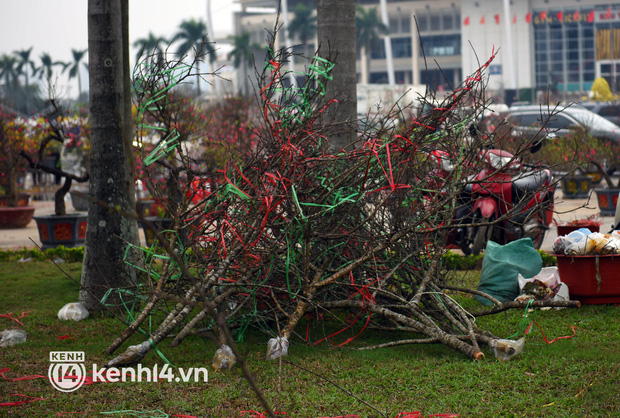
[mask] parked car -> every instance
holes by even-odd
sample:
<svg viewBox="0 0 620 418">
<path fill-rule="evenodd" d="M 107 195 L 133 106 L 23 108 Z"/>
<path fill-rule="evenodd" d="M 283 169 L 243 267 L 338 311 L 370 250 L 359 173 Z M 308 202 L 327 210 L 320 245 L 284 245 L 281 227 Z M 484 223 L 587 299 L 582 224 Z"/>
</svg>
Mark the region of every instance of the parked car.
<svg viewBox="0 0 620 418">
<path fill-rule="evenodd" d="M 550 112 L 548 107 L 535 106 L 523 106 L 511 107 L 509 111 L 500 115 L 513 127 L 513 135 L 541 135 L 545 138 L 552 138 L 558 136 L 569 135 L 572 130 L 583 129 L 592 137 L 601 140 L 608 140 L 615 144 L 620 144 L 620 127 L 612 122 L 591 111 L 579 106 L 571 106 Z M 543 121 L 547 122 L 542 131 Z"/>
<path fill-rule="evenodd" d="M 602 102 L 589 102 L 585 103 L 581 103 L 579 106 L 583 107 L 601 116 L 617 125 L 620 124 L 620 104 L 616 103 Z"/>
</svg>

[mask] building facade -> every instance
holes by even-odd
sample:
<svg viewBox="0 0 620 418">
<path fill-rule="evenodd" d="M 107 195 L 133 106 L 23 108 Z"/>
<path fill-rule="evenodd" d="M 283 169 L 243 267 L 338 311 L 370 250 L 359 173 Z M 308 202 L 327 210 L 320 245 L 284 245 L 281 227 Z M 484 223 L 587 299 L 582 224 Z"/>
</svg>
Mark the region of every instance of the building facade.
<svg viewBox="0 0 620 418">
<path fill-rule="evenodd" d="M 496 55 L 487 70 L 489 75 L 488 89 L 501 100 L 507 90 L 516 92 L 515 99 L 535 102 L 543 94 L 552 94 L 560 100 L 572 100 L 587 95 L 595 79 L 602 76 L 607 80 L 614 92 L 620 91 L 620 1 L 575 0 L 401 0 L 387 2 L 387 24 L 390 33 L 384 36 L 391 47 L 395 84 L 425 84 L 440 90 L 456 87 L 494 54 Z M 265 43 L 268 31 L 273 31 L 275 20 L 275 2 L 266 1 L 240 0 L 241 5 L 248 8 L 236 16 L 236 33 L 251 32 L 253 42 Z M 389 82 L 386 42 L 383 38 L 372 45 L 369 65 L 364 64 L 362 55 L 358 55 L 358 78 L 381 84 Z M 382 18 L 379 0 L 357 0 L 361 7 L 377 9 L 377 14 Z M 288 21 L 293 18 L 294 7 L 300 1 L 288 0 Z M 298 60 L 295 68 L 301 71 L 308 61 Z M 305 50 L 315 51 L 317 45 L 313 39 Z M 278 48 L 286 45 L 281 35 L 277 41 Z M 254 11 L 249 8 L 256 6 L 273 8 Z M 316 2 L 303 2 L 316 9 Z M 299 43 L 298 39 L 292 39 L 292 44 Z"/>
</svg>

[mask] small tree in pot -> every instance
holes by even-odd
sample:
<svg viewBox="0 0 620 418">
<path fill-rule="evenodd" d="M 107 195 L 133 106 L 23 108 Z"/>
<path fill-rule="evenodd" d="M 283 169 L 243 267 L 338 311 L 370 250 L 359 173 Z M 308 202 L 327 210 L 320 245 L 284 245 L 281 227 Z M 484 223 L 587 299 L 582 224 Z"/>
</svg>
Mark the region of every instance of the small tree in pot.
<svg viewBox="0 0 620 418">
<path fill-rule="evenodd" d="M 19 173 L 25 171 L 26 165 L 20 155 L 31 151 L 35 145 L 33 140 L 27 133 L 26 120 L 7 110 L 0 104 L 0 188 L 4 192 L 0 197 L 0 228 L 18 228 L 25 227 L 30 221 L 34 212 L 34 207 L 28 205 L 29 195 L 19 194 L 18 179 Z"/>
<path fill-rule="evenodd" d="M 56 167 L 51 167 L 43 163 L 46 152 L 55 145 L 61 146 L 70 141 L 74 141 L 76 136 L 82 137 L 84 141 L 88 141 L 88 125 L 83 118 L 68 118 L 64 117 L 55 99 L 51 99 L 50 102 L 52 110 L 48 116 L 38 121 L 36 135 L 38 143 L 38 151 L 34 157 L 22 151 L 21 156 L 27 160 L 31 168 L 49 173 L 64 179 L 62 186 L 56 191 L 54 196 L 55 208 L 54 215 L 35 217 L 39 228 L 40 237 L 44 249 L 56 246 L 61 244 L 69 247 L 83 245 L 86 231 L 86 214 L 67 214 L 65 201 L 65 197 L 71 188 L 73 182 L 83 183 L 89 180 L 89 173 L 78 175 Z"/>
</svg>

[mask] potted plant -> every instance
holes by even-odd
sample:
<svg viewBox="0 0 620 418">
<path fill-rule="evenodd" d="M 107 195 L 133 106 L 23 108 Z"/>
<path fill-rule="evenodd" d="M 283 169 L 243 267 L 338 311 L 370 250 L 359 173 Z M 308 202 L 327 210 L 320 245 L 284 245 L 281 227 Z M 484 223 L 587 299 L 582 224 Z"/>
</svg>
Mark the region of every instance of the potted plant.
<svg viewBox="0 0 620 418">
<path fill-rule="evenodd" d="M 620 145 L 611 142 L 607 140 L 592 139 L 589 144 L 591 149 L 590 154 L 591 156 L 590 161 L 596 168 L 598 172 L 605 181 L 602 185 L 608 186 L 595 189 L 601 216 L 614 216 L 620 191 L 620 184 L 614 182 L 611 176 L 612 172 L 616 170 L 616 165 L 620 159 Z"/>
<path fill-rule="evenodd" d="M 547 137 L 542 146 L 539 152 L 535 154 L 532 158 L 552 167 L 555 172 L 561 174 L 561 186 L 564 198 L 571 199 L 580 199 L 587 198 L 590 193 L 592 184 L 597 180 L 593 178 L 590 161 L 592 157 L 593 150 L 587 146 L 588 140 L 587 134 L 583 131 L 579 130 L 574 130 L 571 136 L 555 136 Z"/>
<path fill-rule="evenodd" d="M 602 223 L 597 215 L 593 215 L 583 219 L 577 219 L 570 221 L 563 222 L 554 220 L 554 224 L 556 225 L 557 229 L 557 235 L 560 236 L 568 235 L 572 232 L 581 228 L 588 228 L 592 232 L 599 232 Z"/>
<path fill-rule="evenodd" d="M 30 196 L 19 191 L 18 180 L 19 173 L 24 173 L 27 166 L 19 154 L 31 152 L 34 146 L 34 142 L 28 132 L 28 127 L 26 119 L 22 118 L 11 112 L 4 110 L 4 107 L 0 106 L 0 188 L 3 192 L 0 196 L 0 228 L 25 228 L 32 219 L 35 210 L 34 206 L 29 206 L 29 200 Z"/>
<path fill-rule="evenodd" d="M 64 179 L 62 186 L 56 190 L 54 197 L 55 205 L 54 215 L 39 216 L 33 217 L 37 223 L 43 250 L 61 245 L 71 247 L 84 245 L 87 225 L 87 214 L 82 213 L 66 214 L 65 196 L 70 190 L 73 182 L 84 183 L 89 179 L 88 173 L 76 174 L 44 164 L 45 157 L 50 148 L 61 146 L 76 136 L 88 141 L 88 126 L 85 118 L 71 118 L 63 116 L 55 100 L 51 99 L 52 112 L 46 117 L 38 120 L 37 130 L 38 152 L 33 156 L 21 151 L 21 156 L 27 160 L 31 168 L 49 173 Z"/>
<path fill-rule="evenodd" d="M 62 170 L 71 174 L 82 177 L 89 172 L 89 156 L 90 152 L 89 129 L 89 125 L 86 113 L 81 109 L 70 117 L 65 118 L 65 130 L 64 128 L 65 141 L 63 144 L 61 158 Z M 80 183 L 73 186 L 69 192 L 73 208 L 78 211 L 88 211 L 88 199 L 84 197 L 89 191 L 89 183 Z"/>
</svg>

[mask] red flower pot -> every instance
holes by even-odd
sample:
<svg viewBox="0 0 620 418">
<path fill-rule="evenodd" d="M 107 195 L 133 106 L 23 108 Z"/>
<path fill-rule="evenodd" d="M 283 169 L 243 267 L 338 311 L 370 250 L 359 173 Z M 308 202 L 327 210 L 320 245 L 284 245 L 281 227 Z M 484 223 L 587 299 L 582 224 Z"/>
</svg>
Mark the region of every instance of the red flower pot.
<svg viewBox="0 0 620 418">
<path fill-rule="evenodd" d="M 575 224 L 557 225 L 557 235 L 560 236 L 568 235 L 572 232 L 581 228 L 588 228 L 592 232 L 600 232 L 600 223 L 586 223 L 580 224 Z"/>
<path fill-rule="evenodd" d="M 0 229 L 12 229 L 23 228 L 27 226 L 33 218 L 35 207 L 33 206 L 18 206 L 16 207 L 0 207 Z"/>
</svg>

